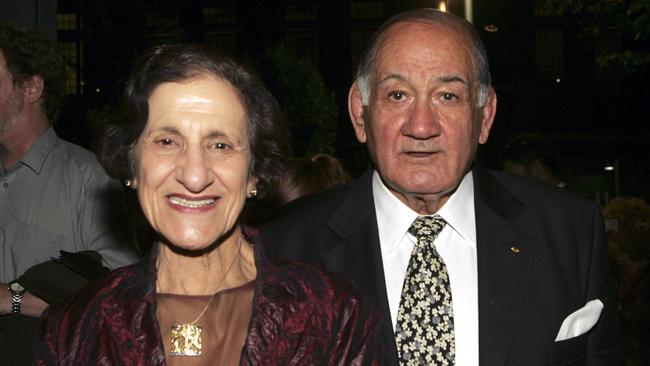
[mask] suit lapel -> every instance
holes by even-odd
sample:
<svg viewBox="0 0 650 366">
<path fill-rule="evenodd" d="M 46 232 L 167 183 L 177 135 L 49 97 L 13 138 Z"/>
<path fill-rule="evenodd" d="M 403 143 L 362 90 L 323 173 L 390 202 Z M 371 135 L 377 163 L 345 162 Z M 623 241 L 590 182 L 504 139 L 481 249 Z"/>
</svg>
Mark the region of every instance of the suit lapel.
<svg viewBox="0 0 650 366">
<path fill-rule="evenodd" d="M 327 224 L 332 231 L 340 238 L 340 242 L 333 246 L 326 252 L 319 254 L 326 268 L 347 275 L 352 279 L 369 295 L 376 301 L 382 302 L 386 301 L 385 284 L 379 239 L 371 185 L 372 172 L 368 171 L 351 188 L 348 193 L 330 219 Z"/>
<path fill-rule="evenodd" d="M 524 208 L 523 204 L 513 196 L 486 170 L 474 169 L 479 295 L 479 360 L 482 365 L 501 365 L 505 363 L 522 305 L 533 255 L 532 239 L 513 223 L 518 215 Z M 396 362 L 396 351 L 389 311 L 372 191 L 372 171 L 368 171 L 353 185 L 335 213 L 331 217 L 327 225 L 340 237 L 340 242 L 319 255 L 324 267 L 347 276 L 355 282 L 386 316 L 387 361 Z"/>
<path fill-rule="evenodd" d="M 396 351 L 387 297 L 379 237 L 372 190 L 372 170 L 369 170 L 353 184 L 338 208 L 331 217 L 327 225 L 340 238 L 340 242 L 332 247 L 327 251 L 320 254 L 320 258 L 325 268 L 345 275 L 353 280 L 384 316 L 384 331 L 386 339 L 386 352 L 387 360 L 396 360 Z"/>
<path fill-rule="evenodd" d="M 505 364 L 521 309 L 528 280 L 529 272 L 533 258 L 533 239 L 515 226 L 514 221 L 524 208 L 523 204 L 513 196 L 486 170 L 474 169 L 475 209 L 477 232 L 478 281 L 479 295 L 479 358 L 482 365 L 501 365 Z"/>
</svg>

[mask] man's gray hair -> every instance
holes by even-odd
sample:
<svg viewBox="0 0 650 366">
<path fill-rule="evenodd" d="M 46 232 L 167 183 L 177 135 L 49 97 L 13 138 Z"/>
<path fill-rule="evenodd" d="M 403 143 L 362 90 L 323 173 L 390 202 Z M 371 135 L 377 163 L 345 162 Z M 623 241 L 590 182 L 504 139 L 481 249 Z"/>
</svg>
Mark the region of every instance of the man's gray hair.
<svg viewBox="0 0 650 366">
<path fill-rule="evenodd" d="M 485 105 L 491 83 L 491 78 L 488 60 L 485 48 L 480 38 L 473 25 L 465 20 L 452 14 L 429 8 L 422 8 L 405 11 L 392 17 L 382 24 L 379 28 L 373 35 L 361 59 L 357 69 L 356 79 L 363 105 L 367 106 L 370 99 L 371 91 L 370 79 L 374 70 L 379 46 L 383 38 L 384 33 L 393 25 L 400 22 L 421 22 L 444 26 L 452 29 L 456 29 L 469 35 L 473 43 L 473 63 L 476 68 L 479 83 L 477 99 L 477 104 L 480 108 Z"/>
</svg>

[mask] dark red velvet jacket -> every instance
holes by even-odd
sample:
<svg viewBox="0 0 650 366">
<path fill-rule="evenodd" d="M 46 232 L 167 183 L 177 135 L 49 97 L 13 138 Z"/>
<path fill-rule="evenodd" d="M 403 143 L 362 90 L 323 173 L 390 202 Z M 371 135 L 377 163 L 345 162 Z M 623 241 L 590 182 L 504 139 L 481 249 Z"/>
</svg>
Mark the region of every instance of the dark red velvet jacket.
<svg viewBox="0 0 650 366">
<path fill-rule="evenodd" d="M 267 259 L 256 247 L 256 262 L 258 273 L 253 301 L 253 310 L 246 341 L 241 354 L 241 365 L 380 365 L 383 358 L 381 324 L 376 324 L 380 317 L 360 299 L 355 288 L 345 280 L 310 266 L 281 260 Z M 165 365 L 165 356 L 155 312 L 156 255 L 150 255 L 139 263 L 116 270 L 104 279 L 60 306 L 49 309 L 43 316 L 37 365 Z"/>
</svg>

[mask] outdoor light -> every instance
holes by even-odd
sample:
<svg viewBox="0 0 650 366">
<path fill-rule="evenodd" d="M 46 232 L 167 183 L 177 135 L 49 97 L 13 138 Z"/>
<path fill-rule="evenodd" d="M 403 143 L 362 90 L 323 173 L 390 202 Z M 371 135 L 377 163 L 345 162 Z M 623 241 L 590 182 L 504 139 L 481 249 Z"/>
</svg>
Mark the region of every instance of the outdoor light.
<svg viewBox="0 0 650 366">
<path fill-rule="evenodd" d="M 560 77 L 559 79 L 558 77 L 555 81 L 557 82 L 555 83 L 560 83 L 561 81 Z"/>
<path fill-rule="evenodd" d="M 96 93 L 100 93 L 101 89 L 100 91 L 100 88 L 96 88 L 95 92 L 96 90 Z"/>
<path fill-rule="evenodd" d="M 612 165 L 606 165 L 603 169 L 606 171 L 614 171 L 615 169 L 616 168 Z"/>
<path fill-rule="evenodd" d="M 484 28 L 487 32 L 494 33 L 498 31 L 498 27 L 494 24 L 486 24 Z"/>
<path fill-rule="evenodd" d="M 439 1 L 438 8 L 441 11 L 446 12 L 447 10 L 447 6 L 446 1 Z"/>
</svg>

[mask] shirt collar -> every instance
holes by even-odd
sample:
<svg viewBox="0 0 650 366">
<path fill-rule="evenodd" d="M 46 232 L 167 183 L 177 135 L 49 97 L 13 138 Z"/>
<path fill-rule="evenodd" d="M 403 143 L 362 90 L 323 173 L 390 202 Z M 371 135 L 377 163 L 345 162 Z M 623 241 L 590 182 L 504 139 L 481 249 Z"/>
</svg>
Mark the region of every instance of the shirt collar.
<svg viewBox="0 0 650 366">
<path fill-rule="evenodd" d="M 418 213 L 414 211 L 402 202 L 391 192 L 390 192 L 381 179 L 377 171 L 374 171 L 372 180 L 373 196 L 376 211 L 378 228 L 381 245 L 388 253 L 392 253 L 398 246 L 403 237 L 407 234 L 408 229 L 413 222 L 418 217 Z"/>
<path fill-rule="evenodd" d="M 50 126 L 36 141 L 29 150 L 20 160 L 22 164 L 30 168 L 34 173 L 39 174 L 46 159 L 56 142 L 58 138 L 54 130 Z"/>
<path fill-rule="evenodd" d="M 454 229 L 460 236 L 468 242 L 476 246 L 476 232 L 474 202 L 474 192 L 473 177 L 470 170 L 464 177 L 455 192 L 451 195 L 449 199 L 437 213 L 447 221 L 447 225 Z"/>
<path fill-rule="evenodd" d="M 393 252 L 406 234 L 410 226 L 419 215 L 395 196 L 384 184 L 377 171 L 374 171 L 372 181 L 373 197 L 376 211 L 379 234 L 380 238 L 385 239 L 381 244 L 388 252 Z M 474 190 L 472 173 L 468 172 L 464 177 L 456 190 L 437 213 L 444 218 L 449 226 L 468 242 L 476 246 L 476 234 L 474 208 Z"/>
</svg>

